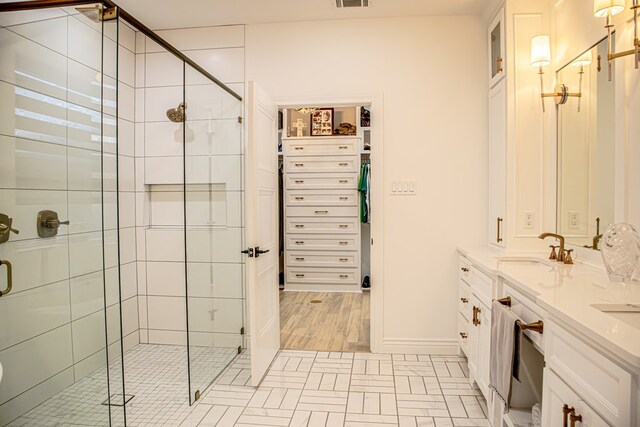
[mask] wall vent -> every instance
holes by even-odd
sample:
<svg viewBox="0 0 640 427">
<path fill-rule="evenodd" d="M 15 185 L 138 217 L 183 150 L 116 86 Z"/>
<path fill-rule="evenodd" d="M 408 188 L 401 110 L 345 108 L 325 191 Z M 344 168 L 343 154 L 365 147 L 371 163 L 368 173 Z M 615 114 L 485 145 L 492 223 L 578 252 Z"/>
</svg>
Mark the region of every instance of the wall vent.
<svg viewBox="0 0 640 427">
<path fill-rule="evenodd" d="M 336 2 L 336 6 L 339 8 L 356 8 L 369 7 L 370 0 L 335 0 Z"/>
</svg>

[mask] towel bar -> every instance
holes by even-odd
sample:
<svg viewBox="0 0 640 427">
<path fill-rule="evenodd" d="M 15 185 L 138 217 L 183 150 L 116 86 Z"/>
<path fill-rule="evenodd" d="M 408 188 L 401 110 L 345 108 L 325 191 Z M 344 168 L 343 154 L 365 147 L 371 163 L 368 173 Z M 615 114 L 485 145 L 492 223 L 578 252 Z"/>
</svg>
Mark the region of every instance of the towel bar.
<svg viewBox="0 0 640 427">
<path fill-rule="evenodd" d="M 517 323 L 521 330 L 530 330 L 542 334 L 544 328 L 544 324 L 542 320 L 528 324 L 526 324 L 518 320 Z M 497 300 L 500 304 L 511 307 L 512 302 L 510 297 L 508 296 Z"/>
<path fill-rule="evenodd" d="M 530 330 L 537 333 L 541 334 L 543 333 L 544 325 L 543 321 L 541 320 L 529 324 L 525 324 L 519 320 L 516 322 L 521 329 L 522 330 Z"/>
<path fill-rule="evenodd" d="M 504 298 L 498 299 L 497 301 L 503 305 L 510 307 L 511 307 L 511 297 L 506 297 Z"/>
</svg>

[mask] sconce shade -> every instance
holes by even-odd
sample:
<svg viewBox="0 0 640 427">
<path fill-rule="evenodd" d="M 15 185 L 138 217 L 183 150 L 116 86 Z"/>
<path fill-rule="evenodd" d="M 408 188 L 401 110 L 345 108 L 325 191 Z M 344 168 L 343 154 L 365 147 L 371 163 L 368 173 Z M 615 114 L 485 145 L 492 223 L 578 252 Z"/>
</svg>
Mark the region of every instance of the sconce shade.
<svg viewBox="0 0 640 427">
<path fill-rule="evenodd" d="M 577 67 L 580 66 L 587 66 L 591 64 L 592 60 L 592 52 L 593 51 L 589 50 L 575 60 L 572 64 L 572 65 Z"/>
<path fill-rule="evenodd" d="M 551 60 L 550 47 L 549 36 L 545 35 L 540 35 L 532 38 L 531 43 L 531 63 L 532 67 L 541 67 L 550 64 Z"/>
<path fill-rule="evenodd" d="M 625 7 L 625 0 L 594 0 L 594 16 L 599 17 L 605 17 L 608 15 L 612 16 L 620 13 L 624 11 Z"/>
</svg>

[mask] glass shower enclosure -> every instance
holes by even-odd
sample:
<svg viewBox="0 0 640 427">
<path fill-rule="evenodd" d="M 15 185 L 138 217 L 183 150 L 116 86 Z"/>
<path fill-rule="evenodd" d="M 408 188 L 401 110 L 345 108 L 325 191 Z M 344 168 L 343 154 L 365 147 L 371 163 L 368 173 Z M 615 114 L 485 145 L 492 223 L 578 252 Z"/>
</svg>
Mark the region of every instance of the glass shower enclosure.
<svg viewBox="0 0 640 427">
<path fill-rule="evenodd" d="M 192 405 L 244 348 L 245 302 L 241 248 L 243 244 L 243 189 L 242 98 L 112 2 L 92 3 L 80 1 L 0 3 L 0 325 L 0 426 L 169 424 Z"/>
</svg>

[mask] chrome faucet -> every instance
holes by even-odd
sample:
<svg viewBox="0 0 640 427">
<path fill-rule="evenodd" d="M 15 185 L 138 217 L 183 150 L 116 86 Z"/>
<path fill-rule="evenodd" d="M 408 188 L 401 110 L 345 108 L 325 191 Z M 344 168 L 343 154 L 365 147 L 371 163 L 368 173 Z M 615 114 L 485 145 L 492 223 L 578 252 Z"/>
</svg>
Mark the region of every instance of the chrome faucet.
<svg viewBox="0 0 640 427">
<path fill-rule="evenodd" d="M 562 262 L 566 261 L 565 260 L 565 238 L 561 235 L 553 233 L 550 233 L 546 232 L 548 233 L 543 233 L 539 235 L 538 239 L 544 239 L 548 237 L 552 237 L 556 238 L 559 242 L 559 252 L 557 256 L 557 261 Z M 549 258 L 552 259 L 554 258 Z"/>
</svg>

